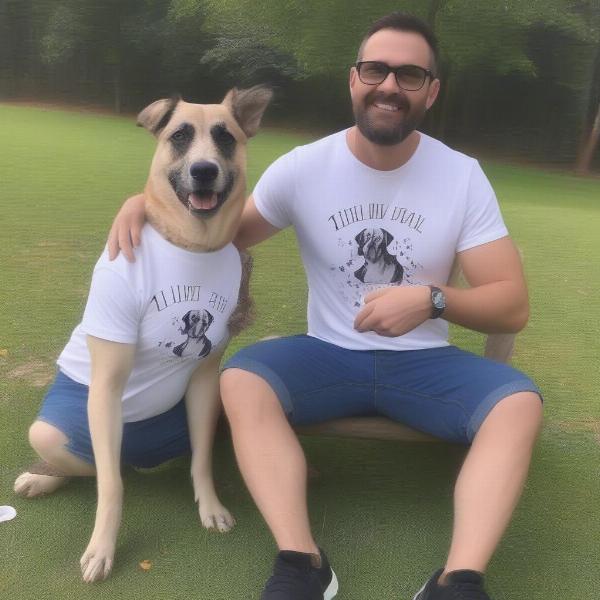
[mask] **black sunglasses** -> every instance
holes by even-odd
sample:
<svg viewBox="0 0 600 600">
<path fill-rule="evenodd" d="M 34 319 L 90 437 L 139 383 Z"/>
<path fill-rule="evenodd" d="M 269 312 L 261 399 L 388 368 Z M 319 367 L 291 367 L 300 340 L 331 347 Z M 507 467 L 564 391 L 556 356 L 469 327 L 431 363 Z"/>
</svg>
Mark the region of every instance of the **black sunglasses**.
<svg viewBox="0 0 600 600">
<path fill-rule="evenodd" d="M 407 91 L 416 91 L 422 88 L 428 76 L 432 81 L 435 77 L 432 71 L 416 65 L 403 65 L 396 67 L 391 67 L 385 63 L 377 61 L 362 61 L 355 64 L 360 81 L 365 84 L 370 85 L 376 85 L 380 84 L 386 79 L 390 72 L 394 73 L 396 81 L 399 87 Z"/>
</svg>

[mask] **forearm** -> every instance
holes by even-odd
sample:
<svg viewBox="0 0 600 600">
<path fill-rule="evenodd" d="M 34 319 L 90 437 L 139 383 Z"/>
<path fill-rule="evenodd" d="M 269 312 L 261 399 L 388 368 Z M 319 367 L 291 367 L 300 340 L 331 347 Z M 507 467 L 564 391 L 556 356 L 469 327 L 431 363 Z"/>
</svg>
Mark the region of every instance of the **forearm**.
<svg viewBox="0 0 600 600">
<path fill-rule="evenodd" d="M 122 499 L 123 489 L 120 473 L 120 460 L 122 437 L 122 417 L 121 398 L 124 388 L 109 381 L 93 380 L 90 389 L 88 404 L 88 416 L 97 474 L 98 494 L 98 511 L 97 516 L 106 515 L 117 503 L 120 511 L 120 500 Z"/>
<path fill-rule="evenodd" d="M 219 378 L 218 367 L 221 355 L 210 358 L 206 365 L 202 365 L 199 371 L 193 375 L 187 389 L 185 398 L 192 456 L 191 473 L 194 487 L 195 499 L 201 501 L 209 495 L 214 495 L 214 487 L 212 479 L 212 448 L 217 423 L 221 410 L 221 404 L 219 392 Z"/>
<path fill-rule="evenodd" d="M 198 472 L 211 469 L 212 449 L 217 422 L 221 411 L 221 406 L 218 385 L 218 375 L 209 379 L 211 380 L 196 382 L 191 385 L 186 394 L 186 406 L 192 451 L 192 471 Z"/>
<path fill-rule="evenodd" d="M 445 286 L 438 286 L 443 290 L 446 297 L 446 308 L 443 314 L 444 319 L 467 328 L 484 333 L 516 333 L 525 327 L 529 314 L 529 307 L 527 291 L 523 283 L 507 280 L 485 284 L 475 287 L 464 289 Z"/>
</svg>

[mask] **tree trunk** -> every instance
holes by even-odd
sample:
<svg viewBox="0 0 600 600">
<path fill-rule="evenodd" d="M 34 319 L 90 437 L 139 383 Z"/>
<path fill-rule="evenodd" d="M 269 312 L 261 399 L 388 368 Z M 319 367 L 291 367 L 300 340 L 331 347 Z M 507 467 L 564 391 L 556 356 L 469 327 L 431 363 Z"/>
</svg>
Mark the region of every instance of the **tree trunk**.
<svg viewBox="0 0 600 600">
<path fill-rule="evenodd" d="M 579 174 L 589 174 L 594 153 L 600 139 L 600 102 L 599 104 L 595 119 L 586 142 L 584 144 L 577 160 L 575 171 Z"/>
<path fill-rule="evenodd" d="M 121 66 L 119 61 L 114 67 L 114 109 L 117 114 L 121 114 Z"/>
</svg>

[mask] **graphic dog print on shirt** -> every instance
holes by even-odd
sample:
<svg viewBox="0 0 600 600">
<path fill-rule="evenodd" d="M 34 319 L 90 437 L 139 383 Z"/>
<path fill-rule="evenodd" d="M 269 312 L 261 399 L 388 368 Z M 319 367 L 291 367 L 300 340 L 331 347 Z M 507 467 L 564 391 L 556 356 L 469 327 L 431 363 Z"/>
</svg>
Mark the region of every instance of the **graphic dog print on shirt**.
<svg viewBox="0 0 600 600">
<path fill-rule="evenodd" d="M 389 232 L 381 228 L 362 229 L 362 231 L 354 238 L 358 245 L 358 255 L 364 257 L 364 264 L 354 272 L 355 277 L 364 283 L 401 283 L 404 269 L 395 256 L 389 252 L 387 248 L 394 239 Z"/>
<path fill-rule="evenodd" d="M 167 334 L 167 339 L 163 338 L 164 333 L 157 340 L 157 344 L 163 351 L 163 363 L 175 363 L 181 359 L 196 360 L 204 358 L 209 355 L 212 349 L 221 343 L 223 336 L 227 336 L 227 329 L 222 333 L 213 333 L 210 340 L 207 336 L 207 332 L 217 316 L 226 314 L 230 299 L 215 291 L 207 290 L 201 285 L 190 285 L 176 284 L 161 290 L 153 296 L 150 302 L 150 308 L 159 313 L 166 311 L 170 324 L 172 333 Z M 184 304 L 190 304 L 198 308 L 191 308 L 185 312 Z M 208 305 L 209 310 L 203 307 Z"/>
<path fill-rule="evenodd" d="M 182 318 L 184 326 L 178 330 L 187 337 L 186 341 L 173 348 L 173 353 L 179 357 L 188 356 L 192 356 L 198 358 L 202 358 L 208 355 L 212 347 L 211 341 L 204 335 L 215 318 L 205 309 L 201 310 L 189 310 Z"/>
<path fill-rule="evenodd" d="M 345 256 L 343 264 L 333 265 L 329 268 L 335 277 L 342 298 L 357 309 L 361 307 L 365 294 L 382 287 L 405 284 L 411 285 L 420 284 L 417 274 L 423 266 L 413 259 L 413 243 L 410 235 L 418 235 L 422 234 L 426 219 L 423 215 L 403 207 L 386 205 L 377 203 L 355 205 L 332 214 L 328 219 L 329 223 L 338 234 L 337 244 Z M 406 237 L 398 237 L 399 228 L 408 230 Z M 396 236 L 390 231 L 396 231 Z"/>
</svg>

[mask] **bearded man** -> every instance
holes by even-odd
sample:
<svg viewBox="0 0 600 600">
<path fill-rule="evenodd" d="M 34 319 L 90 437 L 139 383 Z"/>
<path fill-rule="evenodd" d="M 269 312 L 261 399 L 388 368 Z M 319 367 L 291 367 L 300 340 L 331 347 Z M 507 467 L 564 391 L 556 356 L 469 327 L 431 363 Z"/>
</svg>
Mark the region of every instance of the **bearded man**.
<svg viewBox="0 0 600 600">
<path fill-rule="evenodd" d="M 356 125 L 283 155 L 266 170 L 247 202 L 235 244 L 241 248 L 251 247 L 290 225 L 295 228 L 309 283 L 307 334 L 264 341 L 242 349 L 226 363 L 221 378 L 222 401 L 230 424 L 238 464 L 248 487 L 280 550 L 261 600 L 328 600 L 336 596 L 339 584 L 328 560 L 311 533 L 306 502 L 306 460 L 292 427 L 351 416 L 380 414 L 443 439 L 471 445 L 456 484 L 453 534 L 447 561 L 415 595 L 415 600 L 490 600 L 483 587 L 483 573 L 508 524 L 521 493 L 542 419 L 541 395 L 533 381 L 515 369 L 461 350 L 448 344 L 448 321 L 482 332 L 518 332 L 528 321 L 528 297 L 520 257 L 505 227 L 494 192 L 477 161 L 416 130 L 439 93 L 437 41 L 427 25 L 412 16 L 394 13 L 375 22 L 361 43 L 356 64 L 350 69 L 349 86 Z M 114 255 L 118 236 L 122 251 L 129 252 L 129 234 L 135 239 L 143 213 L 139 198 L 129 202 L 129 219 L 122 214 L 110 240 Z M 446 285 L 456 256 L 471 287 L 461 290 Z"/>
</svg>

